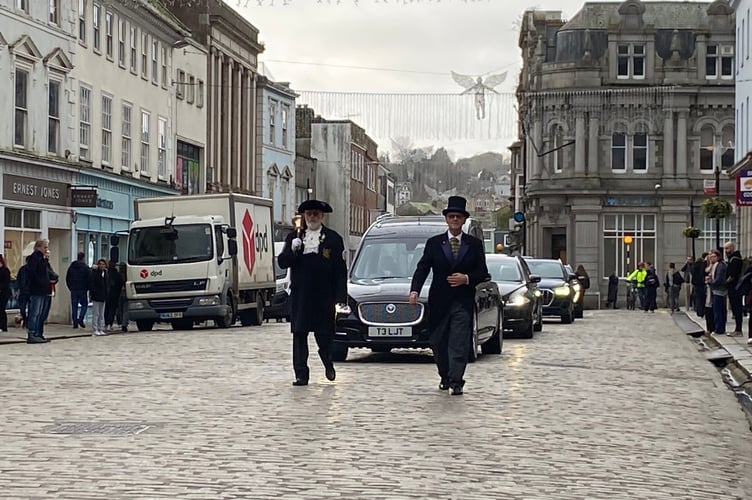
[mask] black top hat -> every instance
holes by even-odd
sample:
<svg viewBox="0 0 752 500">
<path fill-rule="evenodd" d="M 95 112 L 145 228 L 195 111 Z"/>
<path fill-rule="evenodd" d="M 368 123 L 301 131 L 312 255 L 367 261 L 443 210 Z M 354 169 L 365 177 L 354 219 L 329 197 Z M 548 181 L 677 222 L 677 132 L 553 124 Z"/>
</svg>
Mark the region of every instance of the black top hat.
<svg viewBox="0 0 752 500">
<path fill-rule="evenodd" d="M 460 213 L 467 217 L 471 216 L 466 209 L 466 198 L 459 196 L 450 196 L 448 199 L 448 206 L 442 212 L 445 217 L 449 213 Z"/>
<path fill-rule="evenodd" d="M 326 202 L 312 199 L 313 200 L 307 200 L 300 204 L 298 208 L 298 213 L 301 214 L 308 210 L 319 210 L 325 213 L 332 213 L 333 211 L 332 207 Z"/>
</svg>

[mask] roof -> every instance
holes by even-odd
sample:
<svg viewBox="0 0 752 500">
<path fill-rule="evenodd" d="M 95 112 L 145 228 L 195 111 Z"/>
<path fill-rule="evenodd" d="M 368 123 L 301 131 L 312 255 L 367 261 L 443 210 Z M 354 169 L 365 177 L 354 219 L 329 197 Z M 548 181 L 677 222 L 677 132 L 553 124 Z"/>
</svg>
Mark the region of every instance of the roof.
<svg viewBox="0 0 752 500">
<path fill-rule="evenodd" d="M 708 21 L 708 8 L 720 2 L 684 2 L 676 1 L 642 2 L 635 0 L 630 0 L 626 2 L 587 2 L 560 30 L 589 29 L 605 29 L 621 21 L 620 10 L 625 4 L 629 3 L 644 9 L 643 19 L 645 23 L 655 29 L 695 29 Z"/>
</svg>

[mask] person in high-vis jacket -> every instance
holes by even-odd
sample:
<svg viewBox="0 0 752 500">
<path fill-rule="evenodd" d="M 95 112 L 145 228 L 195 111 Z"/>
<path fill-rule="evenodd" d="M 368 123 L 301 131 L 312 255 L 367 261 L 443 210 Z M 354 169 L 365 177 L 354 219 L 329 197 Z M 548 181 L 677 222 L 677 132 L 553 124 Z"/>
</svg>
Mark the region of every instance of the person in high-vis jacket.
<svg viewBox="0 0 752 500">
<path fill-rule="evenodd" d="M 647 291 L 645 287 L 645 280 L 647 276 L 647 271 L 643 262 L 639 262 L 636 269 L 628 275 L 627 280 L 633 281 L 636 286 L 640 303 L 640 308 L 644 310 L 646 306 Z"/>
</svg>

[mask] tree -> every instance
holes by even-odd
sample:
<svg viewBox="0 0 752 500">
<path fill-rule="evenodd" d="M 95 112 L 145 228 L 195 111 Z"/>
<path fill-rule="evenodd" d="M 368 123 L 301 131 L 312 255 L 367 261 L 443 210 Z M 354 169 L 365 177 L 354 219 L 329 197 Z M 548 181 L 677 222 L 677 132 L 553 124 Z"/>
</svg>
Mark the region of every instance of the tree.
<svg viewBox="0 0 752 500">
<path fill-rule="evenodd" d="M 505 206 L 496 211 L 496 228 L 499 229 L 506 230 L 509 225 L 509 220 L 512 215 L 512 208 L 509 206 Z"/>
</svg>

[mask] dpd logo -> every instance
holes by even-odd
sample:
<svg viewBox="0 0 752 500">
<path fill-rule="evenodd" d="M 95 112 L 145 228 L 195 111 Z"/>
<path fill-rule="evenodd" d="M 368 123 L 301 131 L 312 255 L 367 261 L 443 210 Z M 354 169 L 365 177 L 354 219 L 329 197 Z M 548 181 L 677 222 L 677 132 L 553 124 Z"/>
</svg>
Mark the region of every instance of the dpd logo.
<svg viewBox="0 0 752 500">
<path fill-rule="evenodd" d="M 158 271 L 154 270 L 150 272 L 146 269 L 142 269 L 139 274 L 142 279 L 145 279 L 150 276 L 153 277 L 162 276 L 163 272 L 162 269 Z"/>
<path fill-rule="evenodd" d="M 146 269 L 142 269 L 139 274 L 142 279 L 144 279 L 148 277 L 148 270 Z"/>
</svg>

